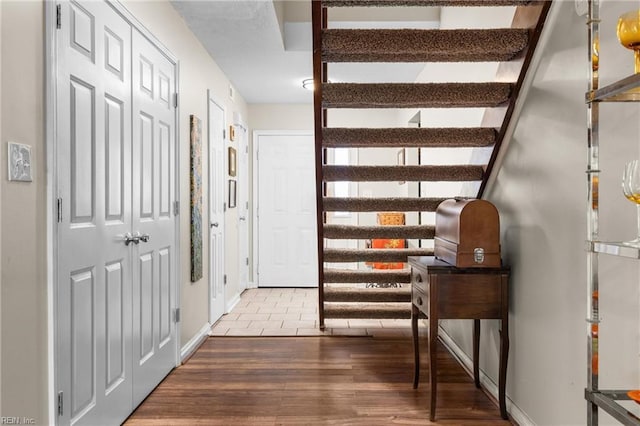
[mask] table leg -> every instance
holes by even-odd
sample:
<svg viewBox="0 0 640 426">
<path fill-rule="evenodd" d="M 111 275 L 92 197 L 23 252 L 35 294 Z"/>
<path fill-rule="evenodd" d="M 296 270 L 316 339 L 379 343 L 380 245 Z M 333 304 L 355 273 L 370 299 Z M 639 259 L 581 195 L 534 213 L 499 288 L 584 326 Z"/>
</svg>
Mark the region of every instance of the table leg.
<svg viewBox="0 0 640 426">
<path fill-rule="evenodd" d="M 411 324 L 413 340 L 414 356 L 414 373 L 413 388 L 417 389 L 419 381 L 420 369 L 419 341 L 418 336 L 418 323 L 419 311 L 417 307 L 412 304 L 411 319 Z"/>
<path fill-rule="evenodd" d="M 480 388 L 479 367 L 479 352 L 480 330 L 480 319 L 474 319 L 473 338 L 473 370 L 474 380 L 476 388 Z"/>
<path fill-rule="evenodd" d="M 437 388 L 437 349 L 438 327 L 438 321 L 434 314 L 428 319 L 429 323 L 429 365 L 430 387 L 430 420 L 434 421 L 435 419 Z"/>
<path fill-rule="evenodd" d="M 508 359 L 509 343 L 508 328 L 506 324 L 508 320 L 503 320 L 503 325 L 500 333 L 501 337 L 500 363 L 499 380 L 499 400 L 501 417 L 507 420 L 506 398 L 505 394 L 506 390 L 507 361 Z"/>
<path fill-rule="evenodd" d="M 499 401 L 501 417 L 506 420 L 508 418 L 506 406 L 506 386 L 507 366 L 509 347 L 509 332 L 508 321 L 509 317 L 508 306 L 508 275 L 504 275 L 502 278 L 502 312 L 500 338 L 501 342 L 499 366 Z"/>
</svg>

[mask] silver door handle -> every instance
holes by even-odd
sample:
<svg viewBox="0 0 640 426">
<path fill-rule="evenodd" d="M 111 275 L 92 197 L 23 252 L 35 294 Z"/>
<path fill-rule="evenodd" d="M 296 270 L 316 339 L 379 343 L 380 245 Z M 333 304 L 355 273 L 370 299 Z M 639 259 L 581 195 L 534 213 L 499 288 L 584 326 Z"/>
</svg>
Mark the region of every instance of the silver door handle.
<svg viewBox="0 0 640 426">
<path fill-rule="evenodd" d="M 213 223 L 211 223 L 211 227 L 218 227 L 219 225 L 219 223 L 217 222 Z"/>
<path fill-rule="evenodd" d="M 149 234 L 140 234 L 142 235 L 138 235 L 139 240 L 146 243 L 149 242 L 150 237 Z"/>
<path fill-rule="evenodd" d="M 240 217 L 239 218 L 240 221 L 245 221 L 246 219 L 246 217 L 242 216 Z"/>
<path fill-rule="evenodd" d="M 126 246 L 128 246 L 132 243 L 139 244 L 140 238 L 141 237 L 137 235 L 133 235 L 130 233 L 126 233 L 124 236 L 124 242 Z"/>
</svg>

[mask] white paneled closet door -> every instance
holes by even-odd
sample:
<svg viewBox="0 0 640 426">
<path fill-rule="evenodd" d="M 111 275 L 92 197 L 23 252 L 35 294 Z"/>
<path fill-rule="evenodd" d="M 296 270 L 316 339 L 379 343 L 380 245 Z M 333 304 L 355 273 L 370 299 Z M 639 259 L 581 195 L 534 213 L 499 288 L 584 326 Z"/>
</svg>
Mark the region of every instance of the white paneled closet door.
<svg viewBox="0 0 640 426">
<path fill-rule="evenodd" d="M 58 424 L 120 424 L 175 365 L 177 350 L 176 333 L 173 315 L 176 271 L 174 202 L 175 198 L 175 111 L 171 99 L 175 90 L 175 66 L 145 39 L 139 43 L 139 33 L 108 3 L 102 1 L 60 2 L 61 27 L 56 33 L 56 188 L 58 200 L 55 255 L 56 265 L 56 384 L 59 394 Z M 141 57 L 146 59 L 151 74 L 153 99 L 140 101 L 140 78 L 147 84 L 147 69 L 140 70 Z"/>
<path fill-rule="evenodd" d="M 131 27 L 110 7 L 102 2 L 62 3 L 62 21 L 57 40 L 58 68 L 57 105 L 57 172 L 59 204 L 57 258 L 58 307 L 57 316 L 57 359 L 61 368 L 57 373 L 58 387 L 62 393 L 62 414 L 59 424 L 103 424 L 125 419 L 132 408 L 131 247 L 124 244 L 124 237 L 131 229 L 131 103 L 130 98 L 131 76 Z"/>
<path fill-rule="evenodd" d="M 175 251 L 175 226 L 173 210 L 175 187 L 175 118 L 173 98 L 175 91 L 175 66 L 138 31 L 134 30 L 133 35 L 133 183 L 133 228 L 141 237 L 141 241 L 134 249 L 133 285 L 134 391 L 134 405 L 138 405 L 174 366 L 177 346 L 173 309 L 175 303 L 173 299 Z"/>
</svg>

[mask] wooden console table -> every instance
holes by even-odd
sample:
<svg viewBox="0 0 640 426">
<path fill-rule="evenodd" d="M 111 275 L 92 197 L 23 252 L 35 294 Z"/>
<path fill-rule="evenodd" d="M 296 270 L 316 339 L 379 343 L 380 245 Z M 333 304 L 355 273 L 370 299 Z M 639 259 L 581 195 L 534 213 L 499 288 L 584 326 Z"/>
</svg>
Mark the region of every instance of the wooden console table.
<svg viewBox="0 0 640 426">
<path fill-rule="evenodd" d="M 414 378 L 414 389 L 418 386 L 420 365 L 418 331 L 418 317 L 421 311 L 427 316 L 428 322 L 429 373 L 431 394 L 430 405 L 430 421 L 435 420 L 437 381 L 437 360 L 436 351 L 439 319 L 474 319 L 473 342 L 473 374 L 476 387 L 480 388 L 479 369 L 480 319 L 501 319 L 499 374 L 499 405 L 502 418 L 507 419 L 505 396 L 507 364 L 509 346 L 508 325 L 508 284 L 510 269 L 506 267 L 494 268 L 458 268 L 430 256 L 426 257 L 408 257 L 412 272 L 412 329 L 415 359 Z"/>
</svg>

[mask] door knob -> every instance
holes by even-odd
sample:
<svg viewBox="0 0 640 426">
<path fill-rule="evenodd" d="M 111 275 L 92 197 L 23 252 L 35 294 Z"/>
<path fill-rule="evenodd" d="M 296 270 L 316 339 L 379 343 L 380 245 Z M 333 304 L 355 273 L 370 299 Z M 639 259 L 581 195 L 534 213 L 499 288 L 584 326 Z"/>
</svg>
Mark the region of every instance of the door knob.
<svg viewBox="0 0 640 426">
<path fill-rule="evenodd" d="M 132 243 L 139 244 L 140 236 L 136 235 L 132 235 L 131 233 L 126 233 L 124 236 L 124 242 L 126 246 L 130 245 Z"/>
<path fill-rule="evenodd" d="M 211 227 L 218 227 L 219 225 L 219 223 L 217 222 L 213 223 L 211 223 Z"/>
<path fill-rule="evenodd" d="M 240 216 L 239 219 L 241 221 L 245 221 L 246 219 L 246 217 L 242 216 Z"/>
<path fill-rule="evenodd" d="M 146 243 L 149 242 L 150 237 L 149 234 L 140 234 L 142 235 L 138 235 L 139 240 Z"/>
</svg>

